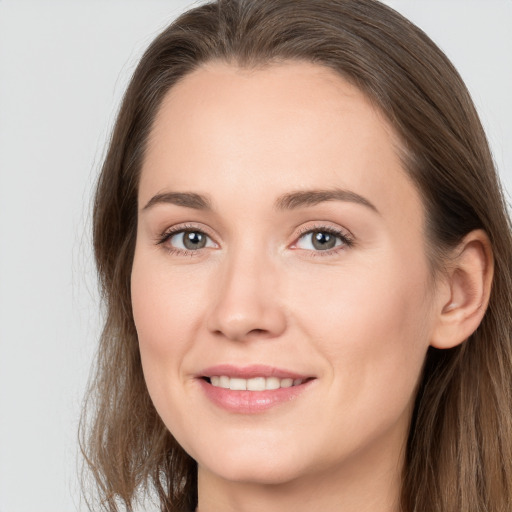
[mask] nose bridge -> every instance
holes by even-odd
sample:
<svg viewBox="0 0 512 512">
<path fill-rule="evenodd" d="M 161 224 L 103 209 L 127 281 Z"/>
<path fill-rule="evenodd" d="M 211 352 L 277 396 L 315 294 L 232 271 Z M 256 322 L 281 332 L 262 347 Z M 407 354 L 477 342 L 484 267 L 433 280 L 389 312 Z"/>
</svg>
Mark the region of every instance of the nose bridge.
<svg viewBox="0 0 512 512">
<path fill-rule="evenodd" d="M 275 337 L 282 333 L 286 324 L 286 318 L 277 293 L 279 279 L 275 263 L 267 251 L 256 244 L 246 243 L 230 249 L 222 263 L 215 284 L 216 290 L 214 302 L 208 323 L 211 331 L 234 340 L 242 340 L 248 337 Z"/>
</svg>

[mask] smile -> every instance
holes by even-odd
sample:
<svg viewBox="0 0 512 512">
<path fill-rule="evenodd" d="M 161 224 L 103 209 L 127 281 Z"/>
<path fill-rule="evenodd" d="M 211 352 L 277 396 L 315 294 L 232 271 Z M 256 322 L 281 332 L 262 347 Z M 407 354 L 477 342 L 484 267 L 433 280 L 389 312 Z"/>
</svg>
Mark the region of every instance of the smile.
<svg viewBox="0 0 512 512">
<path fill-rule="evenodd" d="M 212 376 L 207 379 L 212 386 L 237 391 L 263 391 L 274 390 L 282 388 L 288 388 L 301 385 L 306 379 L 301 379 L 285 378 L 281 379 L 277 377 L 268 377 L 260 376 L 247 379 L 243 378 L 224 376 Z"/>
<path fill-rule="evenodd" d="M 294 401 L 307 391 L 316 380 L 316 377 L 301 375 L 297 373 L 262 365 L 254 365 L 241 367 L 230 365 L 218 365 L 203 370 L 196 380 L 200 385 L 204 394 L 214 405 L 232 413 L 245 414 L 261 413 L 275 407 Z"/>
</svg>

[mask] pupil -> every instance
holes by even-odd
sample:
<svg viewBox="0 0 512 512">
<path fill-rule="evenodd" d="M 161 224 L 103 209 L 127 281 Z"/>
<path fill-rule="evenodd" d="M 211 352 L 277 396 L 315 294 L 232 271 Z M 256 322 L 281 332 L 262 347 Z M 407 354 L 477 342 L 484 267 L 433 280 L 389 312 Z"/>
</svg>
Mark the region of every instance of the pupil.
<svg viewBox="0 0 512 512">
<path fill-rule="evenodd" d="M 334 247 L 336 243 L 336 237 L 326 232 L 314 232 L 312 238 L 313 246 L 317 249 L 322 250 L 326 250 L 330 249 Z"/>
<path fill-rule="evenodd" d="M 188 249 L 194 250 L 199 249 L 204 247 L 206 243 L 206 237 L 202 233 L 196 232 L 184 232 L 184 246 Z"/>
</svg>

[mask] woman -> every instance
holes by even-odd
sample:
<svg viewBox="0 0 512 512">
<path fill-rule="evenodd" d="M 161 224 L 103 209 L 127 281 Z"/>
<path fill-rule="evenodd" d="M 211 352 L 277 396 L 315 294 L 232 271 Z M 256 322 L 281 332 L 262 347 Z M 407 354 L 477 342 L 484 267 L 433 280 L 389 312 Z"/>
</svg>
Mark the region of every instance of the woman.
<svg viewBox="0 0 512 512">
<path fill-rule="evenodd" d="M 511 381 L 511 241 L 509 220 L 483 130 L 463 82 L 441 51 L 417 27 L 375 0 L 221 0 L 186 12 L 154 41 L 141 60 L 124 99 L 98 185 L 94 216 L 94 247 L 108 311 L 94 384 L 97 411 L 83 447 L 108 511 L 133 507 L 138 491 L 155 488 L 161 510 L 253 510 L 506 511 L 512 506 Z"/>
</svg>

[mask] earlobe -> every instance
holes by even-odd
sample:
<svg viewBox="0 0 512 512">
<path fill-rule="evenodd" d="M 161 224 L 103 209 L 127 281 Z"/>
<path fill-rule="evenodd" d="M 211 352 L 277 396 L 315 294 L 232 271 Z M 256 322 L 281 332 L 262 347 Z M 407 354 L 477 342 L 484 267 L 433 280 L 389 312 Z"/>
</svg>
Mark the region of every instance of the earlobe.
<svg viewBox="0 0 512 512">
<path fill-rule="evenodd" d="M 438 294 L 437 317 L 431 340 L 431 346 L 441 349 L 453 348 L 466 340 L 477 328 L 482 320 L 488 305 L 491 289 L 494 265 L 491 245 L 487 234 L 482 230 L 475 230 L 468 234 L 452 253 L 449 266 Z"/>
</svg>

